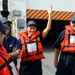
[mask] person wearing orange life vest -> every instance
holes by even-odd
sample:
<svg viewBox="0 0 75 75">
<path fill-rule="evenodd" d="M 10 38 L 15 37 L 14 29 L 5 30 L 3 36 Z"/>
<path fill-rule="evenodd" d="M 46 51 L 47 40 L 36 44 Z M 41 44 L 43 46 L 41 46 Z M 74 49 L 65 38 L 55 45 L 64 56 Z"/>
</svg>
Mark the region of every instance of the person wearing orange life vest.
<svg viewBox="0 0 75 75">
<path fill-rule="evenodd" d="M 65 27 L 67 28 L 61 32 L 58 38 L 53 45 L 54 48 L 55 46 L 55 51 L 54 62 L 54 66 L 57 68 L 56 73 L 55 75 L 75 75 L 75 15 L 72 15 L 70 22 L 70 25 L 66 25 Z M 59 53 L 60 55 L 59 61 L 58 62 Z"/>
<path fill-rule="evenodd" d="M 20 67 L 20 74 L 23 75 L 42 75 L 42 66 L 41 59 L 45 58 L 43 54 L 43 47 L 41 43 L 41 38 L 45 38 L 50 30 L 51 28 L 51 18 L 52 8 L 52 4 L 50 7 L 50 11 L 48 13 L 49 15 L 48 22 L 46 27 L 42 32 L 41 34 L 40 31 L 38 31 L 36 30 L 37 26 L 35 22 L 32 20 L 28 21 L 27 26 L 27 28 L 25 32 L 21 32 L 19 35 L 20 41 L 21 41 L 22 49 L 20 56 L 21 60 Z"/>
<path fill-rule="evenodd" d="M 6 36 L 5 31 L 6 30 L 10 28 L 4 24 L 2 24 L 1 20 L 0 22 L 0 75 L 19 75 L 18 71 L 17 71 L 15 66 L 13 62 L 12 61 L 11 57 L 10 56 L 7 52 L 3 45 L 3 41 Z"/>
</svg>

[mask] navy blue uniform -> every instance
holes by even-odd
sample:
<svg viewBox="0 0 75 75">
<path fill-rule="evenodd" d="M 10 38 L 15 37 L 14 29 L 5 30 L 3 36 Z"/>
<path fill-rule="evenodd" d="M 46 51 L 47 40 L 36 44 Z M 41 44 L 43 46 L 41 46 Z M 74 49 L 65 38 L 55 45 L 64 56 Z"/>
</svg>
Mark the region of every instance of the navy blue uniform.
<svg viewBox="0 0 75 75">
<path fill-rule="evenodd" d="M 21 49 L 21 47 L 20 42 L 16 39 L 18 38 L 14 38 L 16 37 L 10 35 L 9 33 L 6 38 L 4 40 L 3 44 L 6 49 L 8 53 L 11 53 L 14 47 L 17 49 Z M 17 64 L 17 60 L 15 58 L 14 62 L 16 66 Z"/>
<path fill-rule="evenodd" d="M 65 30 L 63 30 L 60 34 L 58 38 L 53 45 L 54 48 L 61 49 L 60 43 L 62 42 L 65 36 Z"/>
<path fill-rule="evenodd" d="M 65 52 L 61 51 L 59 62 L 57 67 L 56 74 L 54 75 L 75 75 L 75 53 L 67 52 Z M 65 30 L 61 32 L 58 38 L 53 45 L 54 48 L 61 49 L 60 43 L 62 42 L 65 36 Z"/>
</svg>

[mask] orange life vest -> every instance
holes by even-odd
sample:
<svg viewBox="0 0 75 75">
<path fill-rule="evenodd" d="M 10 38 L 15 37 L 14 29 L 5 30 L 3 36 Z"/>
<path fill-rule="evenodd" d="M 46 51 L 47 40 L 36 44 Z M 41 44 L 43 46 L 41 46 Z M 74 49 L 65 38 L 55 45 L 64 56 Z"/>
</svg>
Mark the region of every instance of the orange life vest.
<svg viewBox="0 0 75 75">
<path fill-rule="evenodd" d="M 12 59 L 11 59 L 9 54 L 7 53 L 5 48 L 2 46 L 0 48 L 0 75 L 19 75 L 18 72 L 14 74 L 14 70 L 13 72 L 11 64 L 12 65 L 13 63 L 13 66 L 15 66 L 13 62 L 12 61 Z M 16 67 L 15 68 L 16 70 Z M 15 70 L 15 72 L 16 72 L 16 71 Z"/>
<path fill-rule="evenodd" d="M 11 73 L 11 69 L 9 69 L 9 64 L 8 66 L 9 62 L 11 62 L 10 59 L 10 57 L 6 52 L 5 48 L 2 46 L 0 49 L 0 75 L 13 75 Z"/>
<path fill-rule="evenodd" d="M 43 54 L 43 47 L 40 41 L 39 34 L 40 36 L 40 32 L 38 31 L 36 31 L 34 35 L 30 38 L 27 36 L 27 32 L 24 32 L 20 33 L 19 37 L 20 37 L 21 42 L 22 46 L 22 52 L 21 52 L 20 56 L 23 62 L 24 61 L 33 61 L 45 58 Z"/>
<path fill-rule="evenodd" d="M 65 35 L 64 39 L 61 43 L 61 50 L 67 52 L 75 52 L 75 33 L 71 27 L 70 25 L 68 26 L 66 26 Z"/>
</svg>

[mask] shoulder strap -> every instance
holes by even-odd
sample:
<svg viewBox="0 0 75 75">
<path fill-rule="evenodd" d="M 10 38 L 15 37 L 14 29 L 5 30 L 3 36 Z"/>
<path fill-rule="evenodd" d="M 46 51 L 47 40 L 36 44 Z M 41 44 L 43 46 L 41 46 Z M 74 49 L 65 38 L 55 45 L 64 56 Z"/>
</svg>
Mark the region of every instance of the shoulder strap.
<svg viewBox="0 0 75 75">
<path fill-rule="evenodd" d="M 6 59 L 6 58 L 1 55 L 0 55 L 3 59 L 5 62 L 1 67 L 0 65 L 0 69 L 1 71 L 4 67 L 8 66 L 8 68 L 10 72 L 11 75 L 13 75 L 12 68 L 9 64 L 12 60 L 10 58 L 8 62 Z"/>
</svg>

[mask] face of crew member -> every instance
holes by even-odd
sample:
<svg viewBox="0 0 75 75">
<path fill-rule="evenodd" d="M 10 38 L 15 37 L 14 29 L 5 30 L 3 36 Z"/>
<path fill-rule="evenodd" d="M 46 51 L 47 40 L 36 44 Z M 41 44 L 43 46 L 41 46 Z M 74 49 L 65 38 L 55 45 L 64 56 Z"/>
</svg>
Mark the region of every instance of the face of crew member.
<svg viewBox="0 0 75 75">
<path fill-rule="evenodd" d="M 3 43 L 3 41 L 6 36 L 5 31 L 0 31 L 0 45 L 4 44 Z"/>
<path fill-rule="evenodd" d="M 31 37 L 36 31 L 36 26 L 32 25 L 31 25 L 27 27 L 28 36 Z"/>
<path fill-rule="evenodd" d="M 9 29 L 6 30 L 6 36 L 9 32 L 10 34 L 10 30 L 11 27 L 10 26 L 12 25 L 8 22 L 3 23 L 7 25 L 10 27 Z"/>
<path fill-rule="evenodd" d="M 10 31 L 10 29 L 6 29 L 8 30 L 5 30 L 6 35 L 8 35 Z"/>
<path fill-rule="evenodd" d="M 75 31 L 75 22 L 70 22 L 70 24 L 73 30 Z"/>
</svg>

